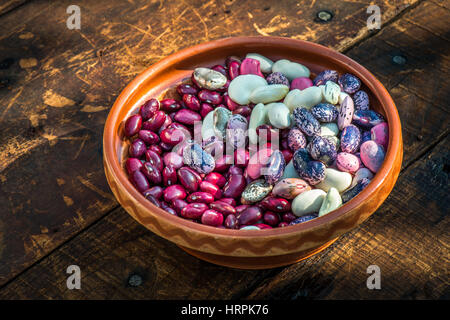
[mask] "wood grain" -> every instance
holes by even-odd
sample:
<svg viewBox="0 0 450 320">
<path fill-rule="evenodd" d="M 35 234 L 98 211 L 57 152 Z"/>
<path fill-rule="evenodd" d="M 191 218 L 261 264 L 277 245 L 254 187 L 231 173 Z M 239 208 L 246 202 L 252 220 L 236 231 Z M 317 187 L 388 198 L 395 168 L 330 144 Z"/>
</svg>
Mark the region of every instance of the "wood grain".
<svg viewBox="0 0 450 320">
<path fill-rule="evenodd" d="M 3 205 L 0 214 L 3 229 L 0 245 L 0 285 L 5 283 L 85 228 L 101 218 L 117 205 L 108 189 L 103 173 L 101 154 L 101 135 L 108 110 L 125 84 L 150 64 L 182 48 L 205 41 L 234 35 L 278 35 L 314 41 L 343 51 L 370 34 L 366 26 L 368 2 L 313 1 L 301 4 L 291 0 L 272 3 L 262 7 L 254 1 L 131 1 L 79 1 L 81 12 L 81 30 L 69 30 L 66 26 L 66 8 L 72 1 L 42 1 L 36 0 L 25 4 L 0 18 L 4 32 L 0 37 L 0 118 L 0 173 Z M 406 0 L 392 4 L 388 1 L 380 1 L 384 24 L 418 1 Z M 335 15 L 329 23 L 314 22 L 318 10 L 330 10 Z"/>
</svg>

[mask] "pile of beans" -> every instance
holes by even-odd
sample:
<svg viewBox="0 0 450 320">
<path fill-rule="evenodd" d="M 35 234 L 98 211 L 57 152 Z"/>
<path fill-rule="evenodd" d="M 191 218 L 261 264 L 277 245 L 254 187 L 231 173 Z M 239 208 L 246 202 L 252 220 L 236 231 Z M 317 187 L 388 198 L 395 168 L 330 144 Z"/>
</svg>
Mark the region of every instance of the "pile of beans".
<svg viewBox="0 0 450 320">
<path fill-rule="evenodd" d="M 177 86 L 178 99 L 148 100 L 140 108 L 138 113 L 125 120 L 124 133 L 131 141 L 125 166 L 131 182 L 147 200 L 169 213 L 194 222 L 221 228 L 257 230 L 292 225 L 310 220 L 335 210 L 354 197 L 368 184 L 383 163 L 388 142 L 388 126 L 382 115 L 370 109 L 369 96 L 361 87 L 361 81 L 352 74 L 339 74 L 334 70 L 324 70 L 312 79 L 310 70 L 301 64 L 284 59 L 274 62 L 258 53 L 248 53 L 244 59 L 234 56 L 228 57 L 223 65 L 216 65 L 210 68 L 200 67 L 193 71 L 190 83 L 182 83 Z"/>
</svg>

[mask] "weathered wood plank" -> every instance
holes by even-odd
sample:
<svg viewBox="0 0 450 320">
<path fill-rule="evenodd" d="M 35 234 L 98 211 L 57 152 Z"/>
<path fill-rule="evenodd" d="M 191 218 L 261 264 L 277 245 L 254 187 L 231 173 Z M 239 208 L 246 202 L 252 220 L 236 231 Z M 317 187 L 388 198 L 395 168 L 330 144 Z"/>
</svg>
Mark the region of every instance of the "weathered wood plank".
<svg viewBox="0 0 450 320">
<path fill-rule="evenodd" d="M 370 2 L 357 2 L 313 1 L 301 4 L 293 0 L 277 2 L 262 7 L 255 1 L 192 1 L 188 2 L 138 1 L 78 1 L 81 11 L 81 30 L 69 30 L 66 26 L 66 9 L 72 2 L 35 0 L 0 18 L 3 32 L 0 36 L 0 61 L 5 62 L 0 70 L 0 174 L 3 192 L 1 198 L 5 203 L 0 212 L 3 233 L 0 245 L 0 284 L 6 282 L 69 238 L 107 213 L 117 204 L 112 198 L 103 175 L 100 143 L 104 122 L 109 108 L 125 84 L 150 64 L 184 47 L 221 37 L 243 35 L 278 35 L 314 41 L 343 50 L 369 33 L 365 27 L 367 16 L 365 10 Z M 416 0 L 405 0 L 392 5 L 387 1 L 379 1 L 385 23 Z M 314 22 L 317 10 L 328 9 L 335 14 L 330 23 Z M 59 178 L 67 182 L 62 188 L 58 183 Z M 25 204 L 40 204 L 33 210 Z M 29 181 L 35 181 L 37 187 L 33 188 Z"/>
<path fill-rule="evenodd" d="M 443 140 L 432 151 L 410 166 L 401 176 L 389 198 L 376 213 L 358 228 L 346 234 L 328 250 L 307 260 L 286 268 L 275 277 L 260 285 L 248 298 L 253 299 L 303 299 L 307 298 L 350 299 L 448 299 L 449 295 L 448 287 L 449 283 L 448 272 L 450 241 L 448 230 L 450 226 L 450 218 L 448 214 L 449 190 L 450 136 Z M 365 284 L 369 275 L 366 269 L 371 265 L 378 265 L 381 270 L 381 290 L 369 290 Z"/>
<path fill-rule="evenodd" d="M 18 7 L 26 2 L 28 0 L 7 0 L 0 3 L 0 16 Z"/>
</svg>

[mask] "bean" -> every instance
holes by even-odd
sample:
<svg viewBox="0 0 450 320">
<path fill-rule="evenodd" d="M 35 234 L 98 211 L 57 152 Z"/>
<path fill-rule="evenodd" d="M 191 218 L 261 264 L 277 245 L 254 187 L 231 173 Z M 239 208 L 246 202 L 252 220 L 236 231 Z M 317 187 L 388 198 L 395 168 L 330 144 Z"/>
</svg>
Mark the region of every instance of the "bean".
<svg viewBox="0 0 450 320">
<path fill-rule="evenodd" d="M 274 212 L 268 211 L 266 211 L 263 216 L 263 221 L 267 224 L 274 227 L 278 225 L 280 221 L 280 218 L 278 214 Z"/>
<path fill-rule="evenodd" d="M 211 203 L 210 204 L 210 208 L 222 213 L 226 215 L 228 215 L 232 214 L 232 215 L 236 214 L 236 209 L 230 204 L 226 203 L 222 201 L 215 201 Z"/>
<path fill-rule="evenodd" d="M 133 141 L 129 148 L 129 156 L 133 158 L 139 158 L 144 154 L 146 150 L 146 146 L 144 142 L 141 139 L 137 139 Z"/>
<path fill-rule="evenodd" d="M 165 100 L 161 100 L 160 105 L 161 110 L 165 111 L 165 112 L 169 113 L 177 111 L 181 108 L 181 105 L 177 100 L 173 99 L 163 99 Z"/>
<path fill-rule="evenodd" d="M 160 156 L 160 155 L 153 151 L 148 149 L 145 153 L 146 160 L 153 165 L 160 171 L 162 171 L 163 167 L 163 162 Z"/>
<path fill-rule="evenodd" d="M 209 182 L 221 188 L 225 185 L 226 181 L 225 177 L 219 173 L 215 172 L 211 172 L 205 176 L 205 181 Z"/>
<path fill-rule="evenodd" d="M 223 196 L 225 197 L 236 198 L 240 197 L 241 194 L 244 190 L 246 185 L 246 181 L 243 175 L 231 175 L 228 180 L 223 189 Z"/>
<path fill-rule="evenodd" d="M 149 195 L 153 196 L 154 197 L 159 200 L 162 198 L 163 194 L 163 188 L 159 186 L 154 186 L 144 191 L 142 194 L 146 197 Z"/>
<path fill-rule="evenodd" d="M 199 90 L 195 87 L 189 84 L 181 84 L 177 86 L 177 89 L 176 89 L 179 95 L 182 96 L 185 94 L 189 94 L 196 95 L 198 91 Z"/>
<path fill-rule="evenodd" d="M 178 170 L 177 174 L 180 182 L 189 192 L 194 192 L 198 190 L 200 181 L 201 181 L 201 177 L 195 172 L 191 169 L 187 167 L 183 167 L 179 169 Z"/>
<path fill-rule="evenodd" d="M 218 186 L 211 183 L 207 181 L 201 181 L 199 185 L 201 191 L 209 193 L 209 194 L 213 195 L 214 199 L 216 200 L 221 198 L 222 194 L 222 192 Z"/>
<path fill-rule="evenodd" d="M 139 139 L 140 139 L 146 143 L 147 145 L 151 145 L 156 144 L 160 142 L 160 140 L 159 136 L 155 133 L 151 131 L 147 130 L 140 130 L 138 134 Z"/>
<path fill-rule="evenodd" d="M 163 193 L 164 199 L 165 201 L 170 202 L 176 199 L 185 199 L 187 195 L 186 190 L 181 185 L 177 184 L 165 188 Z"/>
<path fill-rule="evenodd" d="M 199 99 L 194 95 L 190 94 L 184 94 L 182 98 L 185 105 L 185 106 L 191 110 L 195 111 L 199 111 L 201 107 Z"/>
<path fill-rule="evenodd" d="M 159 184 L 162 182 L 162 178 L 161 171 L 158 170 L 153 164 L 149 162 L 145 162 L 142 168 L 141 167 L 141 171 L 152 184 Z"/>
<path fill-rule="evenodd" d="M 171 202 L 171 206 L 176 212 L 176 213 L 180 214 L 183 208 L 187 206 L 188 204 L 185 200 L 181 199 L 176 199 Z"/>
<path fill-rule="evenodd" d="M 229 214 L 225 219 L 225 220 L 224 224 L 226 228 L 231 229 L 237 229 L 238 227 L 238 221 L 235 215 Z"/>
<path fill-rule="evenodd" d="M 202 224 L 213 226 L 218 226 L 223 224 L 224 218 L 222 214 L 221 213 L 214 210 L 209 209 L 209 210 L 204 211 L 201 217 L 201 220 Z"/>
<path fill-rule="evenodd" d="M 263 217 L 261 208 L 260 208 L 256 206 L 250 206 L 247 208 L 237 216 L 239 224 L 242 225 L 247 225 L 255 223 Z"/>
<path fill-rule="evenodd" d="M 202 203 L 190 203 L 182 209 L 180 213 L 182 217 L 192 219 L 196 219 L 200 218 L 205 211 L 208 210 L 208 206 L 206 204 Z"/>
<path fill-rule="evenodd" d="M 155 132 L 163 125 L 166 120 L 166 114 L 162 111 L 157 111 L 151 118 L 144 122 L 142 126 L 144 130 L 149 130 Z"/>
<path fill-rule="evenodd" d="M 142 120 L 145 121 L 149 119 L 159 110 L 160 106 L 160 104 L 158 100 L 153 98 L 144 103 L 140 108 L 140 110 L 139 112 L 142 117 Z"/>
<path fill-rule="evenodd" d="M 162 172 L 163 183 L 165 186 L 169 186 L 175 184 L 177 181 L 177 175 L 176 168 L 170 165 L 169 165 L 165 167 L 164 168 Z"/>
<path fill-rule="evenodd" d="M 131 116 L 126 120 L 124 127 L 124 132 L 127 137 L 131 137 L 138 133 L 142 126 L 142 117 L 139 113 L 135 115 Z"/>
<path fill-rule="evenodd" d="M 131 174 L 131 173 L 142 168 L 143 164 L 142 163 L 139 159 L 135 158 L 128 158 L 126 161 L 125 166 L 127 171 L 130 176 Z"/>
<path fill-rule="evenodd" d="M 201 121 L 202 119 L 200 114 L 192 110 L 188 109 L 181 109 L 175 113 L 174 120 L 186 125 L 192 125 L 197 121 Z"/>
<path fill-rule="evenodd" d="M 144 174 L 140 171 L 137 170 L 131 173 L 130 179 L 134 186 L 141 192 L 143 192 L 149 188 L 150 186 L 148 181 Z"/>
</svg>

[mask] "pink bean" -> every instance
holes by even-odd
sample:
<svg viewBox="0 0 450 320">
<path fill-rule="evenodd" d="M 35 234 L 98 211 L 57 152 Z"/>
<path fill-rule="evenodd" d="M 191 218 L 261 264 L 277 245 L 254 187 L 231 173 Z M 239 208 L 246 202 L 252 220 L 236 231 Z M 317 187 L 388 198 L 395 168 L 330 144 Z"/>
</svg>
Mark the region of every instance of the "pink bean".
<svg viewBox="0 0 450 320">
<path fill-rule="evenodd" d="M 163 158 L 164 163 L 166 166 L 170 166 L 169 165 L 177 169 L 181 168 L 183 165 L 183 159 L 181 156 L 174 152 L 169 152 L 165 154 Z"/>
<path fill-rule="evenodd" d="M 239 70 L 241 75 L 249 74 L 253 74 L 258 75 L 264 78 L 264 76 L 261 71 L 260 68 L 260 63 L 258 60 L 250 58 L 245 58 L 242 62 Z"/>
<path fill-rule="evenodd" d="M 293 79 L 290 85 L 290 90 L 299 89 L 299 90 L 303 90 L 314 85 L 311 79 L 307 77 L 300 77 L 298 78 Z"/>
</svg>

